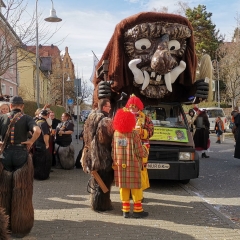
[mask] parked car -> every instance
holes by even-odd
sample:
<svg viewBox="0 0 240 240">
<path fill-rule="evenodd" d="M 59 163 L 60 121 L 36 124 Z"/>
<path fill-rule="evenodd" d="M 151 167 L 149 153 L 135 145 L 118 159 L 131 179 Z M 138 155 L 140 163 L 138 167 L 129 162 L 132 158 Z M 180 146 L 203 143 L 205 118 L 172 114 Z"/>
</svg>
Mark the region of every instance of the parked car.
<svg viewBox="0 0 240 240">
<path fill-rule="evenodd" d="M 210 130 L 211 132 L 215 131 L 215 121 L 218 116 L 221 117 L 222 120 L 224 124 L 224 127 L 225 131 L 228 129 L 229 125 L 227 121 L 227 119 L 224 112 L 222 108 L 215 107 L 211 107 L 209 108 L 200 108 L 200 110 L 201 110 L 205 109 L 207 113 L 209 119 L 210 125 Z"/>
</svg>

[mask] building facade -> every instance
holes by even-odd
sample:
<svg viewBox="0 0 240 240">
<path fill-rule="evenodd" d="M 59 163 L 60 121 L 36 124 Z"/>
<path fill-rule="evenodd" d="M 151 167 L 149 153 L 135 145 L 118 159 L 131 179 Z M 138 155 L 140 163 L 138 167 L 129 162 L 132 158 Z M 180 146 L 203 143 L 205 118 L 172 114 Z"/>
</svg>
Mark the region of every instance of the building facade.
<svg viewBox="0 0 240 240">
<path fill-rule="evenodd" d="M 53 45 L 49 46 L 45 46 L 39 45 L 40 66 L 40 70 L 47 76 L 49 80 L 49 84 L 47 89 L 48 95 L 47 99 L 49 104 L 56 105 L 61 105 L 65 107 L 67 106 L 67 102 L 69 98 L 74 98 L 74 84 L 75 74 L 74 65 L 70 56 L 68 52 L 68 47 L 65 48 L 65 53 L 62 55 L 58 47 Z M 27 49 L 35 54 L 36 51 L 36 46 L 28 46 Z"/>
<path fill-rule="evenodd" d="M 0 13 L 0 95 L 7 95 L 12 96 L 18 94 L 17 90 L 18 84 L 18 77 L 16 64 L 17 60 L 17 50 L 20 45 L 21 47 L 21 41 L 13 29 L 5 18 L 1 12 Z M 1 0 L 0 7 L 2 7 L 2 2 Z"/>
<path fill-rule="evenodd" d="M 17 65 L 18 71 L 18 95 L 22 96 L 24 100 L 32 101 L 36 101 L 37 94 L 36 71 L 36 55 L 33 53 L 23 48 L 19 48 L 21 49 L 18 49 L 18 61 Z M 41 65 L 40 63 L 39 80 L 39 87 L 40 91 L 39 98 L 40 103 L 45 104 L 49 103 L 49 97 L 50 80 L 48 72 L 49 69 L 45 70 L 44 69 L 45 64 L 46 66 L 45 59 L 40 59 Z"/>
</svg>

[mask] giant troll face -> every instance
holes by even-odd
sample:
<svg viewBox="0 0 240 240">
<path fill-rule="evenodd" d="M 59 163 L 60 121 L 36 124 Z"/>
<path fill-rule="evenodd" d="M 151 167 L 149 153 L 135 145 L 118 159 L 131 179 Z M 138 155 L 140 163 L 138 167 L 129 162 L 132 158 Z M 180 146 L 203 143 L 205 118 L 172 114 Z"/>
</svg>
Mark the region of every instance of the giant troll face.
<svg viewBox="0 0 240 240">
<path fill-rule="evenodd" d="M 191 30 L 185 25 L 176 23 L 156 22 L 148 23 L 139 24 L 126 31 L 124 35 L 124 42 L 125 50 L 130 59 L 131 59 L 128 65 L 134 76 L 134 85 L 141 88 L 141 93 L 151 98 L 163 98 L 165 94 L 172 91 L 172 85 L 178 77 L 186 68 L 186 64 L 182 59 L 187 47 L 187 40 L 191 35 Z"/>
<path fill-rule="evenodd" d="M 112 80 L 111 91 L 113 93 L 110 98 L 116 98 L 118 93 L 123 91 L 129 95 L 133 93 L 146 101 L 151 99 L 156 101 L 185 101 L 196 92 L 195 79 L 197 64 L 197 60 L 194 47 L 193 29 L 189 21 L 184 17 L 177 15 L 154 12 L 145 12 L 134 15 L 123 20 L 116 26 L 114 33 L 107 46 L 99 63 L 99 68 L 104 59 L 109 61 L 107 80 Z M 94 81 L 95 87 L 94 102 L 97 102 L 97 87 L 102 79 L 95 77 Z"/>
</svg>

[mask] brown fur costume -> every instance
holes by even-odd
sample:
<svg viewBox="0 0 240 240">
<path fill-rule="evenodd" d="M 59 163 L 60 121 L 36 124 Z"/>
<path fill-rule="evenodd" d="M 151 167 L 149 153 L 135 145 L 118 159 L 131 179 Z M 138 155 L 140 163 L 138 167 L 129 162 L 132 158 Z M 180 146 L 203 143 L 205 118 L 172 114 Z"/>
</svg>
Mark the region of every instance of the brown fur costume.
<svg viewBox="0 0 240 240">
<path fill-rule="evenodd" d="M 156 103 L 156 99 L 163 101 L 188 101 L 188 97 L 193 95 L 195 93 L 196 89 L 194 85 L 197 65 L 197 57 L 196 57 L 194 44 L 193 31 L 191 24 L 186 18 L 178 15 L 154 12 L 142 12 L 122 20 L 116 27 L 112 37 L 107 46 L 99 63 L 98 68 L 102 63 L 102 61 L 108 59 L 109 61 L 109 66 L 108 79 L 113 81 L 111 100 L 113 101 L 119 98 L 117 93 L 124 92 L 129 95 L 133 93 L 137 96 L 144 100 L 145 105 Z M 172 85 L 172 92 L 168 92 L 164 87 L 164 83 L 150 80 L 149 86 L 143 91 L 134 82 L 133 74 L 128 66 L 129 61 L 138 57 L 142 59 L 142 62 L 138 64 L 141 70 L 153 71 L 150 65 L 151 60 L 158 50 L 158 43 L 155 43 L 165 34 L 169 34 L 169 42 L 173 39 L 172 35 L 181 43 L 181 49 L 177 51 L 171 50 L 171 54 L 175 55 L 176 61 L 174 64 L 179 63 L 182 59 L 186 64 L 186 69 L 179 75 L 177 79 Z M 149 39 L 152 45 L 150 50 L 145 49 L 141 50 L 136 50 L 136 46 L 133 45 L 141 38 L 145 38 Z M 94 83 L 95 87 L 94 98 L 94 104 L 98 102 L 98 84 L 101 80 L 95 76 Z M 163 94 L 156 97 L 150 95 L 153 92 Z M 173 69 L 175 65 L 168 68 Z M 164 73 L 158 73 L 161 75 Z"/>
<path fill-rule="evenodd" d="M 5 214 L 5 213 L 4 209 L 0 208 L 0 239 L 3 240 L 7 240 L 9 239 L 8 232 L 8 228 L 7 230 L 9 217 Z"/>
<path fill-rule="evenodd" d="M 70 170 L 74 168 L 75 164 L 74 153 L 74 147 L 71 143 L 69 146 L 65 147 L 63 147 L 55 143 L 55 156 L 57 167 L 60 164 L 61 167 L 66 170 Z"/>
<path fill-rule="evenodd" d="M 113 132 L 111 119 L 96 111 L 92 111 L 89 115 L 84 125 L 84 138 L 85 146 L 83 150 L 83 154 L 81 159 L 81 163 L 84 171 L 89 173 L 93 170 L 96 170 L 102 179 L 109 190 L 107 193 L 103 193 L 101 189 L 93 177 L 90 180 L 89 185 L 91 189 L 91 196 L 90 200 L 92 209 L 98 211 L 102 211 L 111 210 L 112 208 L 110 197 L 110 191 L 113 180 L 113 174 L 111 152 L 111 143 Z"/>
<path fill-rule="evenodd" d="M 6 213 L 10 216 L 10 221 L 9 228 L 14 235 L 18 237 L 22 237 L 29 233 L 33 227 L 34 217 L 34 213 L 32 201 L 33 189 L 33 168 L 32 159 L 29 154 L 27 163 L 21 168 L 12 173 L 5 170 L 4 171 L 1 162 L 0 165 L 1 165 L 0 169 L 2 169 L 0 177 L 0 206 L 6 209 Z"/>
</svg>

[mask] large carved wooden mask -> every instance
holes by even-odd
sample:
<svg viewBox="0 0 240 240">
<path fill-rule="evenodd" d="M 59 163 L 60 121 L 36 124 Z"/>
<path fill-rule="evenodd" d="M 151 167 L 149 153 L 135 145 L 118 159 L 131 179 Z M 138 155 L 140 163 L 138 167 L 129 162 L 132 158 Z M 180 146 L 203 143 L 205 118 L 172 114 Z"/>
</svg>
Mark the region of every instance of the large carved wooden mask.
<svg viewBox="0 0 240 240">
<path fill-rule="evenodd" d="M 156 22 L 144 23 L 136 25 L 132 28 L 127 30 L 124 34 L 124 45 L 126 54 L 130 57 L 129 67 L 134 75 L 134 85 L 140 88 L 141 93 L 151 98 L 163 98 L 168 92 L 172 92 L 172 85 L 180 74 L 185 70 L 186 64 L 182 59 L 186 49 L 187 40 L 192 34 L 188 26 L 176 23 Z"/>
</svg>

